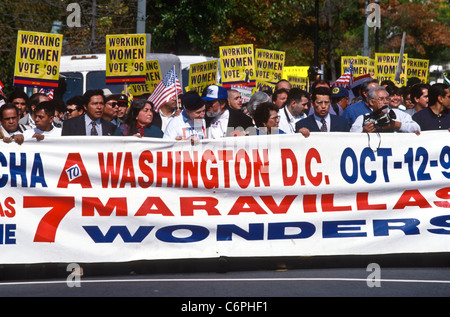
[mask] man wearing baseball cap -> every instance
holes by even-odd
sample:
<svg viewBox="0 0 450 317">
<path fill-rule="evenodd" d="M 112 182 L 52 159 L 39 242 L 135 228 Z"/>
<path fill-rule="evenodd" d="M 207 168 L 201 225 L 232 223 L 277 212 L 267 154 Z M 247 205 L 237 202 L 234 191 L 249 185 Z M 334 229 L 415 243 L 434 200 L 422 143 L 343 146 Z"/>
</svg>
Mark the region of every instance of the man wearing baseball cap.
<svg viewBox="0 0 450 317">
<path fill-rule="evenodd" d="M 117 101 L 118 107 L 117 118 L 118 126 L 119 126 L 124 122 L 128 109 L 129 109 L 128 98 L 126 95 L 122 94 L 120 94 L 118 99 Z"/>
<path fill-rule="evenodd" d="M 206 103 L 206 121 L 208 133 L 208 138 L 212 138 L 214 139 L 226 136 L 229 118 L 229 111 L 226 106 L 227 106 L 227 102 L 228 96 L 227 90 L 223 87 L 216 85 L 210 85 L 207 89 L 206 95 L 202 98 Z"/>
<path fill-rule="evenodd" d="M 341 115 L 343 114 L 343 110 L 348 106 L 349 102 L 349 92 L 346 88 L 340 87 L 333 87 L 332 90 L 332 97 L 331 95 L 332 106 L 330 110 L 330 113 L 335 114 L 337 115 Z"/>
<path fill-rule="evenodd" d="M 181 102 L 184 108 L 179 116 L 173 117 L 168 123 L 165 129 L 163 139 L 182 140 L 191 140 L 192 143 L 196 143 L 198 140 L 207 138 L 206 132 L 205 111 L 205 102 L 197 93 L 193 92 L 192 93 L 188 92 L 182 96 Z"/>
<path fill-rule="evenodd" d="M 238 128 L 244 130 L 253 126 L 252 119 L 239 109 L 233 109 L 228 103 L 228 91 L 223 87 L 216 85 L 210 85 L 207 89 L 206 94 L 203 98 L 206 102 L 206 106 L 207 122 L 209 138 L 215 138 L 233 135 L 233 131 Z"/>
</svg>

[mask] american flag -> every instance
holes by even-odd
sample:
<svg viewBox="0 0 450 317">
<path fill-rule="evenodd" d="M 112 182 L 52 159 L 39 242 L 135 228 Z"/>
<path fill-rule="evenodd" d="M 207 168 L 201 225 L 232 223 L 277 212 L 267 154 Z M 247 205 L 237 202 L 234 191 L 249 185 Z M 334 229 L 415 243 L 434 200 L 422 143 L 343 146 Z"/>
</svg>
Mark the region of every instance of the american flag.
<svg viewBox="0 0 450 317">
<path fill-rule="evenodd" d="M 4 85 L 0 80 L 0 95 L 1 95 L 6 98 L 6 96 L 3 91 Z"/>
<path fill-rule="evenodd" d="M 349 88 L 352 84 L 353 80 L 353 59 L 350 63 L 350 65 L 345 73 L 338 78 L 334 83 L 333 86 L 336 86 L 345 88 Z"/>
<path fill-rule="evenodd" d="M 353 81 L 351 85 L 351 88 L 353 88 L 360 85 L 367 80 L 371 78 L 371 74 L 368 73 L 357 77 L 355 77 L 353 79 Z"/>
<path fill-rule="evenodd" d="M 54 96 L 54 90 L 52 89 L 47 89 L 41 88 L 39 91 L 39 93 L 42 93 L 48 96 L 50 100 L 52 100 Z"/>
<path fill-rule="evenodd" d="M 165 76 L 161 82 L 156 86 L 153 92 L 148 99 L 148 100 L 154 104 L 155 111 L 159 111 L 160 106 L 169 100 L 173 97 L 177 97 L 178 95 L 182 93 L 181 85 L 176 75 L 174 66 Z"/>
</svg>

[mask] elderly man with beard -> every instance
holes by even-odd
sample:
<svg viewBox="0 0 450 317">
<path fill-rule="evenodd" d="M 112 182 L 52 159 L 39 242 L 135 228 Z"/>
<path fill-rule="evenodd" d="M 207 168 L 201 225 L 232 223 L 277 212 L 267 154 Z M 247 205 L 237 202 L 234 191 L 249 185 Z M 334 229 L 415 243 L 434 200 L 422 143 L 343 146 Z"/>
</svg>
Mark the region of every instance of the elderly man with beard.
<svg viewBox="0 0 450 317">
<path fill-rule="evenodd" d="M 206 96 L 202 98 L 206 103 L 206 121 L 208 132 L 208 138 L 215 139 L 220 138 L 226 136 L 228 124 L 230 113 L 226 106 L 227 106 L 228 92 L 224 87 L 213 85 L 208 87 Z"/>
<path fill-rule="evenodd" d="M 419 134 L 421 129 L 419 125 L 413 120 L 410 115 L 400 110 L 389 108 L 389 102 L 390 100 L 389 95 L 385 88 L 380 85 L 369 90 L 367 97 L 368 103 L 373 110 L 371 114 L 364 114 L 357 117 L 349 132 L 363 132 L 367 133 L 378 132 L 412 132 Z M 380 115 L 374 119 L 380 118 L 390 112 L 392 109 L 394 116 L 392 116 L 390 122 L 385 125 L 378 126 L 368 119 L 373 113 Z"/>
<path fill-rule="evenodd" d="M 207 89 L 206 95 L 202 98 L 206 103 L 206 121 L 208 129 L 208 138 L 214 139 L 231 135 L 236 136 L 246 134 L 245 130 L 254 125 L 251 118 L 243 113 L 239 107 L 239 106 L 234 103 L 229 104 L 229 93 L 224 87 L 216 85 L 210 85 Z"/>
</svg>

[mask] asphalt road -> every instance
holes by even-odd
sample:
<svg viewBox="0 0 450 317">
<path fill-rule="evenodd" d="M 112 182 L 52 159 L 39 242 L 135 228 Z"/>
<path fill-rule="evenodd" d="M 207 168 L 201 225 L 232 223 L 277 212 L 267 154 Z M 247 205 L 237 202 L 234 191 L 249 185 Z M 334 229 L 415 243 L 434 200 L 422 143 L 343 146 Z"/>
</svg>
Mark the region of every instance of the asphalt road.
<svg viewBox="0 0 450 317">
<path fill-rule="evenodd" d="M 396 296 L 443 297 L 450 297 L 450 268 L 382 268 L 380 279 L 368 278 L 369 273 L 363 269 L 354 269 L 327 269 L 267 271 L 261 271 L 218 273 L 203 273 L 140 275 L 82 278 L 77 286 L 73 280 L 69 281 L 65 279 L 54 279 L 23 281 L 12 281 L 0 283 L 0 297 L 33 297 L 37 296 L 66 297 L 183 297 L 191 298 L 202 297 L 255 297 L 259 298 L 270 297 L 388 297 Z"/>
<path fill-rule="evenodd" d="M 150 299 L 154 307 L 160 305 L 170 310 L 181 312 L 183 308 L 190 309 L 200 309 L 194 305 L 202 303 L 216 304 L 216 312 L 221 311 L 248 309 L 266 311 L 275 307 L 298 303 L 296 299 L 305 297 L 370 298 L 415 297 L 450 297 L 450 256 L 446 254 L 440 255 L 411 255 L 374 257 L 250 259 L 190 260 L 124 263 L 116 264 L 83 264 L 83 275 L 80 279 L 72 277 L 67 279 L 66 264 L 53 264 L 0 267 L 0 297 L 4 299 L 10 297 L 64 297 L 145 298 Z"/>
</svg>

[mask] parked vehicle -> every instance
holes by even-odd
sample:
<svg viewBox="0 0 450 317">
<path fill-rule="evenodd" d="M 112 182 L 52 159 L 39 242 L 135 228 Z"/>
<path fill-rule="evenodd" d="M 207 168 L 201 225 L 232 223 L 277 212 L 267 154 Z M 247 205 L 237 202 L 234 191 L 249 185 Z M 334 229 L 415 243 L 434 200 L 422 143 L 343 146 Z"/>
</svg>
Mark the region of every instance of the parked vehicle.
<svg viewBox="0 0 450 317">
<path fill-rule="evenodd" d="M 65 102 L 70 98 L 77 95 L 82 95 L 86 90 L 107 88 L 114 93 L 121 93 L 124 89 L 124 85 L 105 85 L 106 71 L 106 54 L 87 54 L 85 55 L 67 55 L 61 57 L 60 68 L 60 83 L 65 86 L 60 88 L 64 90 L 63 99 Z M 181 70 L 181 63 L 179 57 L 172 54 L 148 53 L 145 60 L 158 60 L 160 66 L 162 77 L 175 65 L 177 75 L 182 81 Z"/>
</svg>

